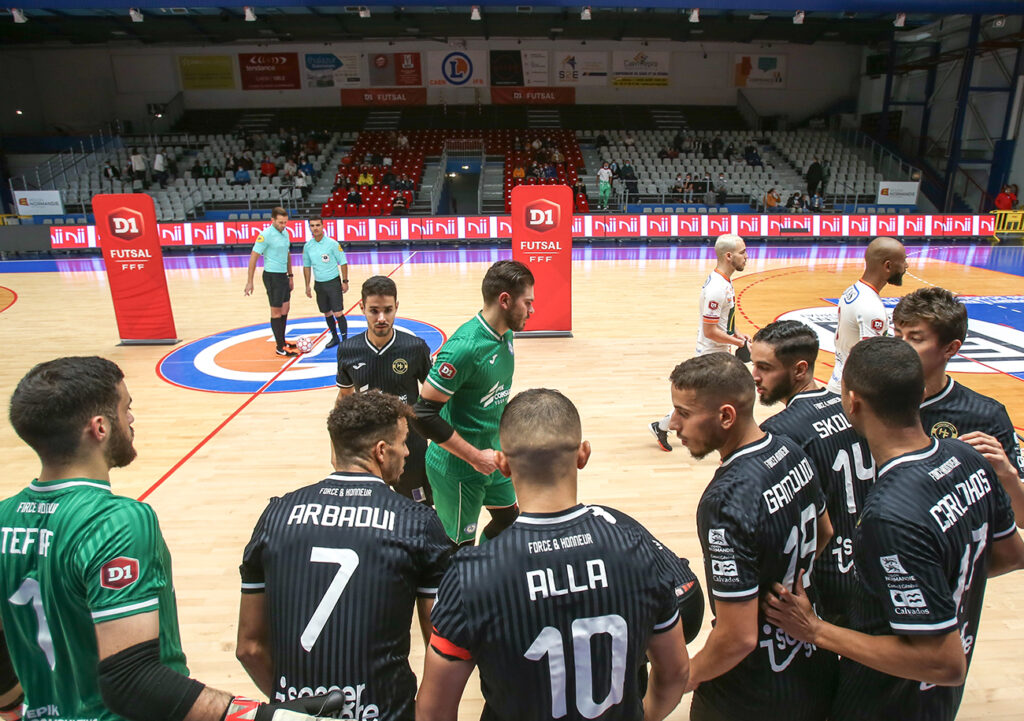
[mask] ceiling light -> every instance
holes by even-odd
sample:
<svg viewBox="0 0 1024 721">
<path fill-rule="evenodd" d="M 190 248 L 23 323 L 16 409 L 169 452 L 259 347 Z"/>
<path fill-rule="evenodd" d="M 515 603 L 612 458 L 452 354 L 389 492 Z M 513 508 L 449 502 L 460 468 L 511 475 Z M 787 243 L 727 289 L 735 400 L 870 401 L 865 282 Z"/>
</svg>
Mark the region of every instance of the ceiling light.
<svg viewBox="0 0 1024 721">
<path fill-rule="evenodd" d="M 144 16 L 141 10 L 137 8 L 129 8 L 129 15 L 132 21 L 136 23 L 140 23 L 144 21 Z"/>
<path fill-rule="evenodd" d="M 905 26 L 906 22 L 906 13 L 900 12 L 896 14 L 894 22 L 894 27 L 901 28 Z"/>
<path fill-rule="evenodd" d="M 689 15 L 689 23 L 699 23 L 700 21 L 699 8 L 691 8 Z"/>
<path fill-rule="evenodd" d="M 257 16 L 255 13 L 254 8 L 249 6 L 244 6 L 244 17 L 245 21 L 250 22 L 254 22 L 257 20 Z"/>
<path fill-rule="evenodd" d="M 474 21 L 478 21 L 482 20 L 479 6 L 474 5 L 471 9 L 471 14 L 470 19 Z"/>
<path fill-rule="evenodd" d="M 12 15 L 13 19 L 15 23 L 22 24 L 28 22 L 28 19 L 24 13 L 22 9 L 15 8 L 11 8 L 10 11 Z"/>
<path fill-rule="evenodd" d="M 586 6 L 582 8 L 580 16 L 581 20 L 588 21 L 592 19 L 591 6 Z"/>
<path fill-rule="evenodd" d="M 798 25 L 803 25 L 805 18 L 805 12 L 802 10 L 798 10 L 794 13 L 793 20 L 793 24 Z"/>
<path fill-rule="evenodd" d="M 369 8 L 365 6 L 360 6 L 358 13 L 359 17 L 364 18 L 370 18 L 371 14 Z"/>
<path fill-rule="evenodd" d="M 16 109 L 15 112 L 16 115 L 24 115 L 23 110 L 19 109 Z"/>
</svg>

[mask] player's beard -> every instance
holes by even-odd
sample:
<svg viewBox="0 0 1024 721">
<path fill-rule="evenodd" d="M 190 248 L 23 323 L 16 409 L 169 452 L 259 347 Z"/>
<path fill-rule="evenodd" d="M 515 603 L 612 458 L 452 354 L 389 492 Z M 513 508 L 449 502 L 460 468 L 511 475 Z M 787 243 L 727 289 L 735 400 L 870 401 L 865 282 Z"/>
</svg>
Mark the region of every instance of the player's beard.
<svg viewBox="0 0 1024 721">
<path fill-rule="evenodd" d="M 393 328 L 393 324 L 389 324 L 383 329 L 379 327 L 375 324 L 370 326 L 371 331 L 377 338 L 384 338 L 388 337 L 391 333 Z"/>
<path fill-rule="evenodd" d="M 770 406 L 784 399 L 790 395 L 793 389 L 793 384 L 791 380 L 787 379 L 778 385 L 774 390 L 759 395 L 761 405 Z"/>
<path fill-rule="evenodd" d="M 893 273 L 887 280 L 887 283 L 894 286 L 902 286 L 904 272 Z"/>
<path fill-rule="evenodd" d="M 504 320 L 506 325 L 514 332 L 520 332 L 524 329 L 527 318 L 525 311 L 521 314 L 514 309 L 511 309 L 507 311 L 506 310 Z"/>
<path fill-rule="evenodd" d="M 105 460 L 110 468 L 126 467 L 137 457 L 137 452 L 134 448 L 132 436 L 118 422 L 114 422 L 111 427 L 110 438 L 104 451 Z"/>
</svg>

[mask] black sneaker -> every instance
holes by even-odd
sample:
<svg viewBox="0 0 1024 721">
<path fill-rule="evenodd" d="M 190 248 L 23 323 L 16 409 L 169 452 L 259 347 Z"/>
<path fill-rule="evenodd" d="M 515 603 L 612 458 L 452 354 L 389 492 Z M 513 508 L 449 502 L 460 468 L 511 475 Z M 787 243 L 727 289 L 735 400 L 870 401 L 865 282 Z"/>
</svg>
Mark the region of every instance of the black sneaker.
<svg viewBox="0 0 1024 721">
<path fill-rule="evenodd" d="M 298 357 L 299 353 L 290 349 L 286 347 L 284 348 L 276 348 L 276 355 L 286 357 Z"/>
<path fill-rule="evenodd" d="M 660 428 L 658 420 L 650 424 L 649 427 L 652 433 L 655 437 L 659 446 L 663 451 L 670 452 L 673 450 L 669 443 L 668 432 Z"/>
<path fill-rule="evenodd" d="M 339 345 L 339 340 L 337 336 L 335 336 L 326 344 L 325 349 L 333 348 Z"/>
</svg>

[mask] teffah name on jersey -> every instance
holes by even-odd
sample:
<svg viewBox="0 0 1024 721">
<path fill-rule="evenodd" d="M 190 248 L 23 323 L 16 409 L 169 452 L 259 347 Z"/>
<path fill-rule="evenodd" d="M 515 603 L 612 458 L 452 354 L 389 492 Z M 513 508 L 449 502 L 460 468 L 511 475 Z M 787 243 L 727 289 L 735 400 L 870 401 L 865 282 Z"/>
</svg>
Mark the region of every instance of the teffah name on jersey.
<svg viewBox="0 0 1024 721">
<path fill-rule="evenodd" d="M 761 493 L 770 514 L 774 514 L 794 500 L 799 491 L 808 485 L 814 476 L 814 472 L 809 459 L 805 457 L 778 482 L 768 489 Z M 775 455 L 765 460 L 765 465 L 783 451 L 789 451 L 783 446 Z"/>
<path fill-rule="evenodd" d="M 30 527 L 1 527 L 0 532 L 0 554 L 8 555 L 29 555 L 34 553 L 47 558 L 54 537 L 54 531 Z M 19 513 L 30 513 L 48 515 L 56 512 L 60 504 L 45 502 L 20 502 L 17 511 Z"/>
</svg>

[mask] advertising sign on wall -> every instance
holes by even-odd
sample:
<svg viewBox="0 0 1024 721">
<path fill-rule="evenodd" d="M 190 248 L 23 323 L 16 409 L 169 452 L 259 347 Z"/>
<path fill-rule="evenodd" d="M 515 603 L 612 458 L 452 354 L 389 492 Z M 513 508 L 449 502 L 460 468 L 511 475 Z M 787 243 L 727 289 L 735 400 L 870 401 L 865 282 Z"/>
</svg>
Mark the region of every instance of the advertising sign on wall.
<svg viewBox="0 0 1024 721">
<path fill-rule="evenodd" d="M 60 191 L 50 190 L 48 191 L 13 191 L 16 214 L 21 215 L 59 215 L 64 213 Z"/>
<path fill-rule="evenodd" d="M 341 89 L 341 106 L 368 106 L 375 105 L 390 106 L 427 105 L 427 92 L 425 88 L 374 88 L 372 89 Z"/>
<path fill-rule="evenodd" d="M 734 83 L 736 87 L 751 88 L 786 88 L 786 57 L 782 55 L 750 55 L 736 54 L 734 58 Z"/>
<path fill-rule="evenodd" d="M 247 53 L 238 55 L 242 90 L 266 90 L 297 89 L 301 88 L 301 77 L 298 53 L 268 52 L 266 53 Z"/>
<path fill-rule="evenodd" d="M 575 103 L 575 87 L 493 87 L 491 91 L 491 104 L 516 104 L 539 105 L 544 104 L 567 105 Z"/>
<path fill-rule="evenodd" d="M 187 90 L 224 90 L 235 89 L 234 65 L 230 55 L 183 55 L 178 57 L 178 63 L 182 89 Z"/>
<path fill-rule="evenodd" d="M 428 54 L 428 78 L 430 86 L 479 87 L 487 85 L 487 53 L 483 51 L 467 51 L 458 50 L 449 52 L 432 52 Z"/>
<path fill-rule="evenodd" d="M 493 50 L 490 53 L 490 77 L 492 86 L 548 86 L 548 53 L 543 51 Z"/>
<path fill-rule="evenodd" d="M 370 85 L 374 87 L 413 86 L 419 86 L 423 84 L 421 57 L 420 53 L 414 52 L 404 52 L 400 53 L 377 53 L 368 55 L 368 70 Z"/>
<path fill-rule="evenodd" d="M 362 84 L 361 62 L 359 54 L 307 53 L 304 58 L 304 64 L 305 86 L 309 88 L 355 87 Z"/>
<path fill-rule="evenodd" d="M 669 85 L 670 67 L 671 54 L 667 52 L 649 52 L 644 49 L 633 52 L 613 52 L 612 85 L 617 86 L 664 87 Z"/>
<path fill-rule="evenodd" d="M 919 182 L 907 182 L 885 181 L 879 181 L 876 203 L 880 204 L 897 205 L 916 205 L 918 196 Z"/>
</svg>

